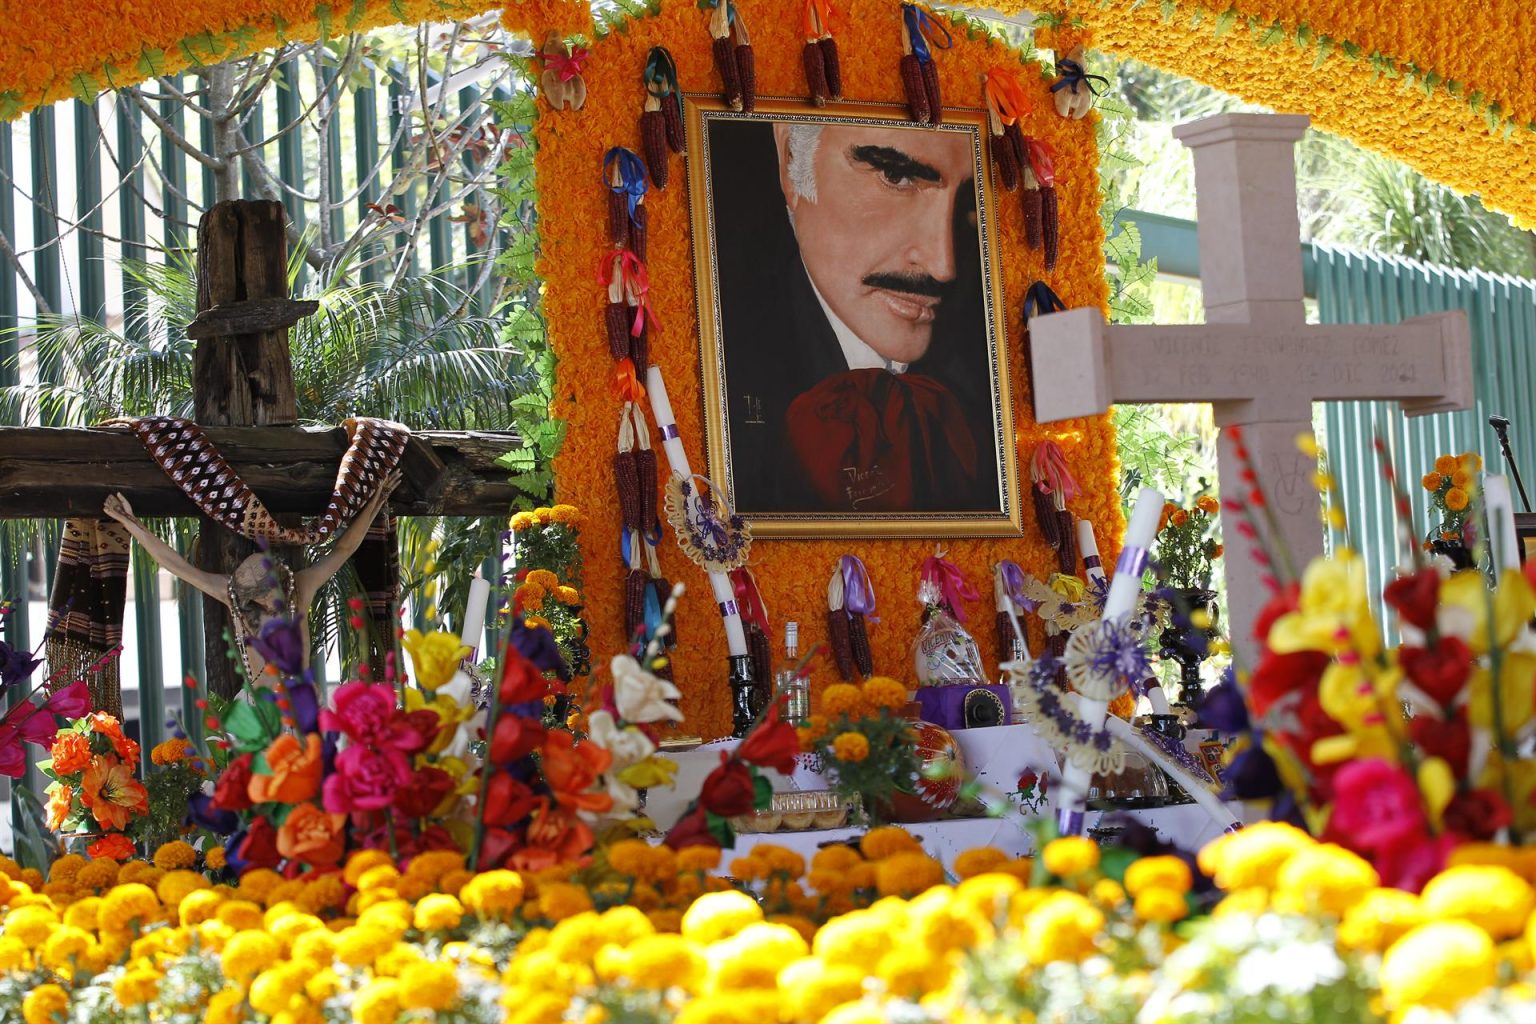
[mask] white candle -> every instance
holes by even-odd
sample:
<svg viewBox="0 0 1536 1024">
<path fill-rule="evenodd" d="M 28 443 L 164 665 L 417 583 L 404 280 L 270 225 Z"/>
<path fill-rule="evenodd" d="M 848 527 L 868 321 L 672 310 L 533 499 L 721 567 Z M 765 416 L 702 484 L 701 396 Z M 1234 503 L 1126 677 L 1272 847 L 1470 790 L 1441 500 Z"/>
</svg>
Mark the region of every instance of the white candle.
<svg viewBox="0 0 1536 1024">
<path fill-rule="evenodd" d="M 470 583 L 460 634 L 461 642 L 472 649 L 471 658 L 480 645 L 488 603 L 491 593 L 490 585 L 477 568 Z"/>
<path fill-rule="evenodd" d="M 1107 579 L 1102 566 L 1092 523 L 1084 519 L 1077 519 L 1076 526 L 1079 551 L 1090 583 Z"/>
<path fill-rule="evenodd" d="M 1515 524 L 1512 498 L 1507 477 L 1500 475 L 1487 475 L 1484 480 L 1484 499 L 1487 512 L 1491 560 L 1501 573 L 1506 570 L 1519 571 L 1521 565 L 1519 540 Z"/>
<path fill-rule="evenodd" d="M 673 472 L 686 478 L 693 476 L 686 452 L 679 436 L 675 418 L 659 368 L 653 365 L 647 371 L 646 389 L 668 462 Z M 725 573 L 709 572 L 708 577 L 717 607 L 721 614 L 730 655 L 734 657 L 748 653 L 744 630 L 736 604 L 734 587 Z"/>
</svg>

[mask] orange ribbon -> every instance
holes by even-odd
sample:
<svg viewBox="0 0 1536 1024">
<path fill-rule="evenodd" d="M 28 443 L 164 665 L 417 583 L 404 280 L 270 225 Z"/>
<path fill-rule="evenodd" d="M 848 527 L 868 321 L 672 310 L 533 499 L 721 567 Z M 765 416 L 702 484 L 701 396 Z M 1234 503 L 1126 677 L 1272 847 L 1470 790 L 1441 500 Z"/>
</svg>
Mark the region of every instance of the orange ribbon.
<svg viewBox="0 0 1536 1024">
<path fill-rule="evenodd" d="M 1020 118 L 1031 113 L 1033 108 L 1016 73 L 1001 66 L 994 66 L 985 73 L 984 91 L 988 107 L 1003 125 L 1013 124 Z"/>
<path fill-rule="evenodd" d="M 615 364 L 610 383 L 613 394 L 622 401 L 639 403 L 646 401 L 646 391 L 638 379 L 632 358 L 626 357 Z"/>
<path fill-rule="evenodd" d="M 804 34 L 807 40 L 816 40 L 833 33 L 834 24 L 840 21 L 842 16 L 831 0 L 806 0 L 804 11 Z"/>
</svg>

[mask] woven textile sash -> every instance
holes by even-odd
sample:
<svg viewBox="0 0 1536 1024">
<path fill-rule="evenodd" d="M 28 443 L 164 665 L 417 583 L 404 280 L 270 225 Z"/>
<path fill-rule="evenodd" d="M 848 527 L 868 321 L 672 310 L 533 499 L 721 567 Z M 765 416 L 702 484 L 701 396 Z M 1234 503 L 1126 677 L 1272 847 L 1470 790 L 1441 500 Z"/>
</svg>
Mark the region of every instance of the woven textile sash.
<svg viewBox="0 0 1536 1024">
<path fill-rule="evenodd" d="M 282 527 L 195 422 L 180 418 L 158 416 L 112 422 L 129 426 L 155 461 L 208 518 L 249 539 L 283 545 L 312 545 L 326 542 L 344 530 L 396 466 L 410 437 L 408 428 L 386 420 L 360 417 L 344 421 L 350 441 L 339 469 L 331 499 L 324 513 L 301 528 Z"/>
<path fill-rule="evenodd" d="M 121 643 L 129 561 L 129 535 L 117 522 L 74 518 L 65 523 L 60 545 L 54 583 L 49 602 L 50 616 L 45 648 L 51 676 L 66 682 L 83 677 L 90 688 L 93 707 L 122 718 L 118 659 L 114 658 L 94 673 L 86 670 Z"/>
</svg>

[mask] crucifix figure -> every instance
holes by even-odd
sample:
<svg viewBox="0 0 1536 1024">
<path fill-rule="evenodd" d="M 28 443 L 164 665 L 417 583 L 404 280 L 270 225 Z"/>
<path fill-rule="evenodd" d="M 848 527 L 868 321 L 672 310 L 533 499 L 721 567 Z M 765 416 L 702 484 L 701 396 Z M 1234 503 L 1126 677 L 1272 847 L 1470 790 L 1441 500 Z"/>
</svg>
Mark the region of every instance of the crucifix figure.
<svg viewBox="0 0 1536 1024">
<path fill-rule="evenodd" d="M 1293 150 L 1309 119 L 1295 115 L 1223 114 L 1178 127 L 1174 134 L 1194 152 L 1204 326 L 1107 326 L 1096 309 L 1075 309 L 1030 320 L 1035 417 L 1041 423 L 1103 413 L 1113 403 L 1210 402 L 1219 428 L 1238 426 L 1282 534 L 1272 540 L 1287 547 L 1298 571 L 1322 551 L 1322 531 L 1311 463 L 1296 447 L 1297 435 L 1310 432 L 1314 400 L 1399 400 L 1408 416 L 1466 408 L 1473 402 L 1469 324 L 1462 310 L 1422 316 L 1394 325 L 1311 326 L 1305 322 Z M 1224 532 L 1232 645 L 1238 662 L 1253 665 L 1252 627 L 1268 596 L 1251 556 L 1255 543 L 1233 528 Z M 1240 498 L 1242 467 L 1225 428 L 1218 445 L 1218 470 L 1223 498 Z"/>
<path fill-rule="evenodd" d="M 310 654 L 309 610 L 316 594 L 360 547 L 381 508 L 402 477 L 394 470 L 335 542 L 329 551 L 309 567 L 294 571 L 274 553 L 256 553 L 243 560 L 229 575 L 198 569 L 143 526 L 122 494 L 114 494 L 104 502 L 104 514 L 121 524 L 160 566 L 225 607 L 231 614 L 236 646 L 241 655 L 248 678 L 255 684 L 260 678 L 267 661 L 251 643 L 267 623 L 291 618 L 299 625 L 302 663 L 307 667 Z"/>
</svg>

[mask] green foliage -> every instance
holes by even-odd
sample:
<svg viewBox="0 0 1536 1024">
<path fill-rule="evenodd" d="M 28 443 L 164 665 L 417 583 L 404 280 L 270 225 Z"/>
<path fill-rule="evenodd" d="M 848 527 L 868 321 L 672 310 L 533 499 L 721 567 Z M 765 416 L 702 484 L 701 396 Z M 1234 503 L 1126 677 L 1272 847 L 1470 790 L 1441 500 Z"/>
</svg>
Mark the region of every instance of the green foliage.
<svg viewBox="0 0 1536 1024">
<path fill-rule="evenodd" d="M 887 708 L 871 712 L 854 714 L 843 712 L 830 716 L 827 727 L 815 741 L 811 752 L 820 758 L 827 775 L 829 789 L 848 800 L 860 799 L 863 814 L 871 825 L 882 824 L 882 810 L 897 792 L 911 793 L 921 770 L 911 738 L 908 722 Z M 846 732 L 863 736 L 868 744 L 868 754 L 862 760 L 841 760 L 836 753 L 835 741 Z"/>
<path fill-rule="evenodd" d="M 1157 560 L 1160 580 L 1168 586 L 1183 589 L 1208 589 L 1211 583 L 1214 559 L 1220 556 L 1221 548 L 1217 536 L 1216 516 L 1210 510 L 1217 506 L 1210 504 L 1209 509 L 1198 506 L 1175 511 L 1157 535 Z"/>
</svg>

